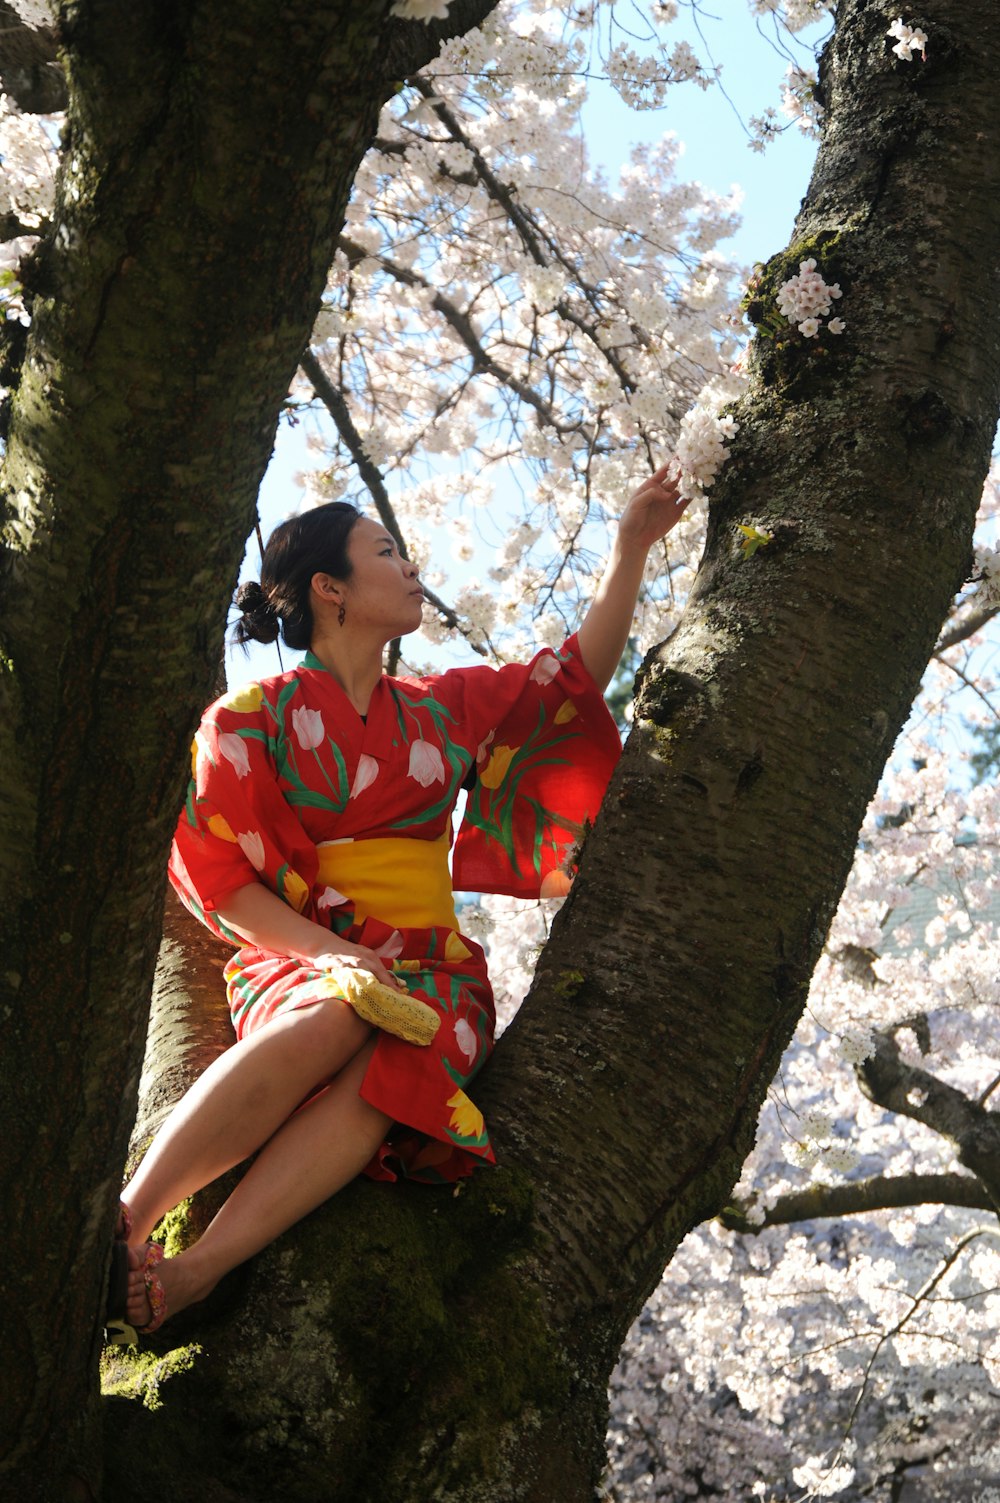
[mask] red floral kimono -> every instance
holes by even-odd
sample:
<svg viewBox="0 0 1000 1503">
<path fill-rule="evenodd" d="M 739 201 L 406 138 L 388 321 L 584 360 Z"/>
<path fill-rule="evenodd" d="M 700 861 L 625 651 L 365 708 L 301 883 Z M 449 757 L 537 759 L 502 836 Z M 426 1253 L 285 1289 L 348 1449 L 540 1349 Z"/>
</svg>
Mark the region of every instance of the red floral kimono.
<svg viewBox="0 0 1000 1503">
<path fill-rule="evenodd" d="M 562 894 L 585 821 L 594 817 L 620 749 L 617 730 L 571 638 L 559 653 L 545 649 L 527 665 L 462 668 L 424 679 L 381 678 L 363 721 L 332 675 L 310 654 L 292 671 L 227 694 L 206 711 L 193 746 L 193 776 L 176 833 L 169 869 L 172 882 L 188 908 L 223 940 L 243 943 L 214 912 L 229 893 L 260 880 L 298 911 L 337 934 L 375 950 L 409 990 L 438 1011 L 442 1020 L 433 1044 L 422 1048 L 381 1032 L 362 1086 L 362 1097 L 398 1123 L 367 1171 L 373 1178 L 452 1182 L 494 1157 L 482 1116 L 464 1089 L 493 1048 L 494 1010 L 483 950 L 458 930 L 448 865 L 452 812 L 463 784 L 477 773 L 454 850 L 454 888 L 529 896 Z M 340 994 L 331 976 L 303 962 L 244 945 L 224 969 L 238 1038 L 266 1024 L 278 1012 Z"/>
</svg>

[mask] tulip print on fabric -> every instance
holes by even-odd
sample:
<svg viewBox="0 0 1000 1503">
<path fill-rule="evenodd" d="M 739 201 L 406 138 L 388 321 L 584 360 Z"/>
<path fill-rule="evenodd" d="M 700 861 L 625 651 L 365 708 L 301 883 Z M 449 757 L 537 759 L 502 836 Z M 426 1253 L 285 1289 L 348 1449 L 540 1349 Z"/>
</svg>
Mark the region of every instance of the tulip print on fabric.
<svg viewBox="0 0 1000 1503">
<path fill-rule="evenodd" d="M 547 649 L 526 665 L 456 669 L 431 678 L 380 680 L 363 721 L 334 679 L 310 653 L 296 669 L 225 696 L 207 711 L 195 740 L 192 782 L 176 833 L 169 874 L 183 901 L 219 937 L 241 947 L 225 968 L 231 1008 L 239 1038 L 257 1030 L 282 1011 L 340 995 L 332 977 L 308 964 L 247 945 L 215 913 L 229 893 L 261 880 L 299 913 L 342 936 L 375 950 L 407 989 L 440 1012 L 443 1020 L 432 1046 L 419 1047 L 380 1033 L 361 1094 L 398 1124 L 367 1172 L 375 1178 L 452 1181 L 493 1157 L 487 1127 L 466 1089 L 493 1047 L 494 1011 L 483 951 L 457 930 L 446 867 L 451 815 L 462 787 L 473 785 L 454 851 L 455 887 L 528 896 L 568 889 L 576 846 L 588 820 L 593 819 L 620 748 L 617 731 L 570 638 L 559 654 Z M 370 874 L 387 842 L 395 842 L 375 884 Z"/>
</svg>

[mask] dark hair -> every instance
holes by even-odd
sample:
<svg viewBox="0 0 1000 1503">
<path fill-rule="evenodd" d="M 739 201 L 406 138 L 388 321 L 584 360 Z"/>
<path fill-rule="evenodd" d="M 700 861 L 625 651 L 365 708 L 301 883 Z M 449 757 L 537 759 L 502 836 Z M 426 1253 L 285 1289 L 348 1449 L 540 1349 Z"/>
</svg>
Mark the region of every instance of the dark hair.
<svg viewBox="0 0 1000 1503">
<path fill-rule="evenodd" d="M 248 641 L 273 642 L 278 635 L 279 623 L 283 640 L 291 650 L 308 649 L 314 628 L 309 600 L 311 578 L 318 571 L 346 581 L 353 571 L 346 551 L 349 535 L 361 513 L 347 502 L 330 502 L 286 520 L 273 530 L 264 549 L 260 583 L 252 581 L 239 586 L 234 599 L 242 615 L 235 625 L 235 640 L 244 647 Z"/>
</svg>

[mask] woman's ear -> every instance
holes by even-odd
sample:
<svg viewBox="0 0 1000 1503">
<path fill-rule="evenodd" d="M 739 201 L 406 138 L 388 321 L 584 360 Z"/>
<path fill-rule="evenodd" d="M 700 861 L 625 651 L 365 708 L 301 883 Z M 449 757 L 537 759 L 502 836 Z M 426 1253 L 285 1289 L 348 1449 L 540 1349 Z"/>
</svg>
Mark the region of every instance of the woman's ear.
<svg viewBox="0 0 1000 1503">
<path fill-rule="evenodd" d="M 340 583 L 327 573 L 317 572 L 312 577 L 310 583 L 312 591 L 324 602 L 338 606 L 343 604 L 343 596 Z"/>
</svg>

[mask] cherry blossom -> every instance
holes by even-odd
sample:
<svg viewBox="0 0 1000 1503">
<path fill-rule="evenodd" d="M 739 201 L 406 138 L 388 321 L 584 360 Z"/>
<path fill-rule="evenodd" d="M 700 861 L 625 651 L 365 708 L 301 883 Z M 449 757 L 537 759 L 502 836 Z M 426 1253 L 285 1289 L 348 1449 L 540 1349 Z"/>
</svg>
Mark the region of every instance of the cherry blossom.
<svg viewBox="0 0 1000 1503">
<path fill-rule="evenodd" d="M 832 302 L 843 295 L 838 283 L 828 284 L 818 270 L 816 260 L 809 257 L 800 262 L 798 274 L 781 285 L 776 296 L 777 308 L 788 321 L 796 324 L 799 332 L 806 338 L 815 337 L 820 328 L 820 320 L 830 312 Z M 843 321 L 838 319 L 836 333 L 843 332 Z"/>
<path fill-rule="evenodd" d="M 897 39 L 892 51 L 900 59 L 907 62 L 912 61 L 914 52 L 919 52 L 922 60 L 926 61 L 927 36 L 921 29 L 912 27 L 904 22 L 901 17 L 897 17 L 889 27 L 887 35 Z"/>
<path fill-rule="evenodd" d="M 394 0 L 391 10 L 391 14 L 401 19 L 408 20 L 421 21 L 426 24 L 433 20 L 443 20 L 447 19 L 450 0 Z"/>
</svg>

